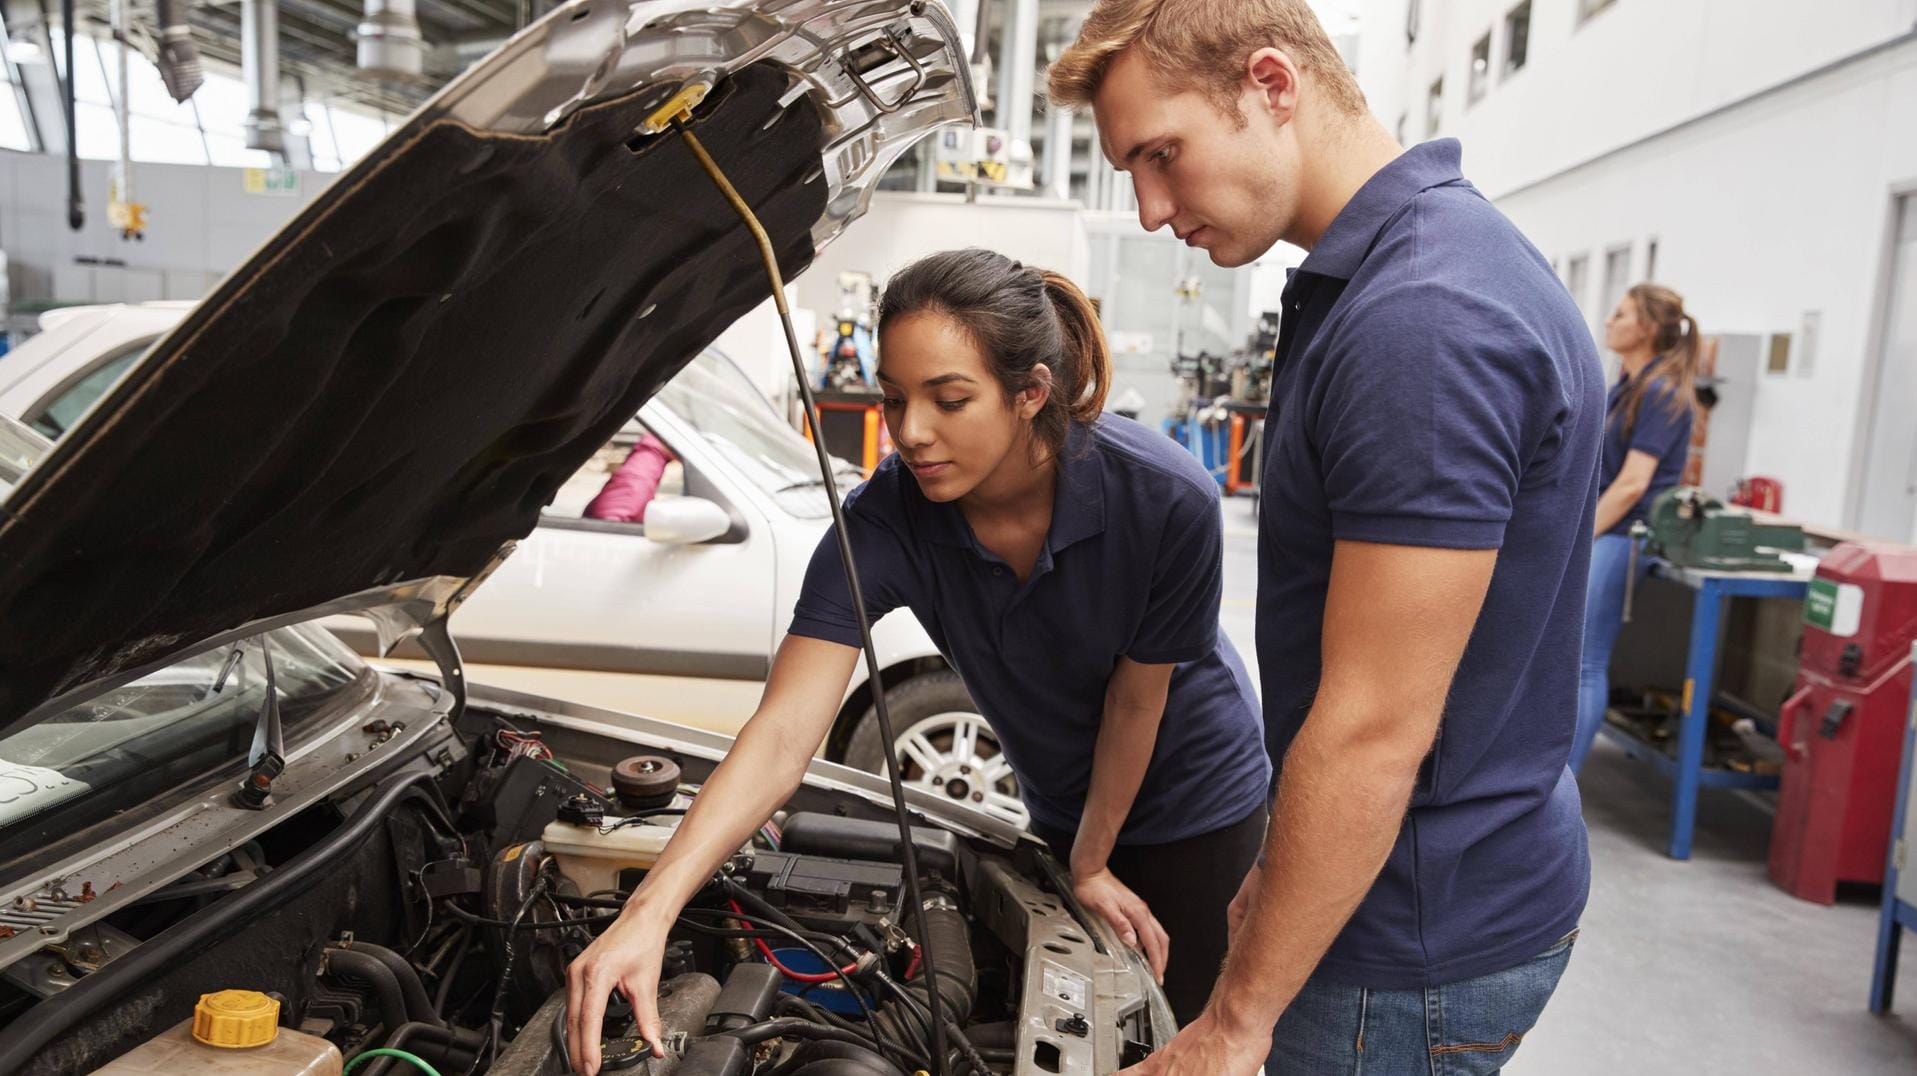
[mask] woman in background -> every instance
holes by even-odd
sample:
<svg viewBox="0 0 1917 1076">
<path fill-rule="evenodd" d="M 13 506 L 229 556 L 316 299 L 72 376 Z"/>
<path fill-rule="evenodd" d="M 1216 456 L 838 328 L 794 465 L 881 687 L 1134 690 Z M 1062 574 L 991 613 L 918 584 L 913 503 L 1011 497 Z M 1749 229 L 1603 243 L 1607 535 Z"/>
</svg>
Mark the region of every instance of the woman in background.
<svg viewBox="0 0 1917 1076">
<path fill-rule="evenodd" d="M 1620 378 L 1610 391 L 1593 552 L 1588 583 L 1578 723 L 1570 766 L 1578 773 L 1604 719 L 1609 699 L 1609 663 L 1621 626 L 1630 560 L 1632 524 L 1646 518 L 1656 498 L 1681 482 L 1698 405 L 1696 386 L 1701 344 L 1697 320 L 1686 312 L 1682 298 L 1668 287 L 1647 282 L 1632 288 L 1611 314 L 1606 324 L 1606 346 L 1622 357 Z"/>
</svg>

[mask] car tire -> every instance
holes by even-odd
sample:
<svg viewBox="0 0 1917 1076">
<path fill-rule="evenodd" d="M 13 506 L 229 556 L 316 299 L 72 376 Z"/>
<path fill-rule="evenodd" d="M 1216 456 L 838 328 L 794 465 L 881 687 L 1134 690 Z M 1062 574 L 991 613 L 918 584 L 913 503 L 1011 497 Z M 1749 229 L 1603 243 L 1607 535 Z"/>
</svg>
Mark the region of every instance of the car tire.
<svg viewBox="0 0 1917 1076">
<path fill-rule="evenodd" d="M 1018 795 L 1017 782 L 997 740 L 957 673 L 944 670 L 917 675 L 887 691 L 891 722 L 898 734 L 900 773 L 906 784 L 943 796 L 1023 828 L 1030 818 Z M 876 706 L 863 714 L 846 744 L 844 763 L 873 773 L 885 773 Z"/>
</svg>

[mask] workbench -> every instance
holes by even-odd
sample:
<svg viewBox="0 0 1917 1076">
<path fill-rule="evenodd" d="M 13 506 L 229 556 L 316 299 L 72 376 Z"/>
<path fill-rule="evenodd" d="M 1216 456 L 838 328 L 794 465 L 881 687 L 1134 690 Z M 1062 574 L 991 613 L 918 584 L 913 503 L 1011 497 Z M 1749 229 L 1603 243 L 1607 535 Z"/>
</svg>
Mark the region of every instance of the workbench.
<svg viewBox="0 0 1917 1076">
<path fill-rule="evenodd" d="M 1917 837 L 1917 778 L 1912 771 L 1917 770 L 1917 683 L 1914 683 L 1905 735 L 1882 895 L 1882 904 L 1869 1004 L 1872 1013 L 1886 1014 L 1892 1005 L 1903 929 L 1917 929 L 1917 865 L 1909 862 L 1908 841 Z M 1912 660 L 1917 663 L 1917 642 L 1912 643 Z"/>
<path fill-rule="evenodd" d="M 1673 782 L 1672 817 L 1668 854 L 1676 860 L 1690 859 L 1698 796 L 1702 788 L 1772 790 L 1778 788 L 1778 776 L 1708 768 L 1703 765 L 1703 750 L 1715 688 L 1724 601 L 1735 598 L 1777 598 L 1803 600 L 1815 571 L 1815 558 L 1793 554 L 1791 572 L 1733 572 L 1687 568 L 1653 557 L 1648 574 L 1696 591 L 1680 714 L 1677 757 L 1671 758 L 1662 748 L 1607 720 L 1600 725 L 1601 734 L 1623 746 L 1629 758 L 1651 766 Z"/>
</svg>

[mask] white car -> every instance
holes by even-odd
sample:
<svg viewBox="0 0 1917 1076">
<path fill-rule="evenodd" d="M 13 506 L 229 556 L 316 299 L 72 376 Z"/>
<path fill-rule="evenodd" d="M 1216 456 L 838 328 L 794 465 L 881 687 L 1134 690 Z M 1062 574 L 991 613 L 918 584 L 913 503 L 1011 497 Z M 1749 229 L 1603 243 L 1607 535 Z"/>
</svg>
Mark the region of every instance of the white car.
<svg viewBox="0 0 1917 1076">
<path fill-rule="evenodd" d="M 499 577 L 573 479 L 728 324 L 772 294 L 732 205 L 746 204 L 791 277 L 857 220 L 886 168 L 938 127 L 976 122 L 976 101 L 960 36 L 941 5 L 902 0 L 567 0 L 457 77 L 314 200 L 117 377 L 88 366 L 14 368 L 44 387 L 27 409 L 55 439 L 0 414 L 0 1074 L 435 1071 L 483 1076 L 563 1076 L 567 964 L 613 921 L 691 805 L 725 791 L 708 780 L 730 737 L 469 680 L 449 621 Z M 1137 1064 L 1176 1032 L 1147 960 L 1075 901 L 1070 877 L 1036 837 L 938 791 L 891 791 L 880 777 L 817 759 L 777 812 L 711 871 L 668 929 L 648 1042 L 629 1008 L 611 1007 L 597 1029 L 612 1071 L 738 1076 L 1095 1075 Z M 707 464 L 705 420 L 678 427 L 645 410 L 685 453 L 684 504 L 631 538 L 654 558 L 623 599 L 650 608 L 707 551 L 724 558 L 781 529 L 752 488 L 743 463 Z M 318 624 L 349 611 L 367 614 L 391 640 L 418 633 L 433 671 L 371 666 Z M 94 377 L 114 383 L 61 429 L 62 390 Z M 697 148 L 737 183 L 733 203 L 702 181 Z M 714 575 L 707 609 L 741 594 Z M 786 561 L 776 542 L 764 560 L 775 583 Z M 680 690 L 668 685 L 631 701 L 643 708 Z"/>
<path fill-rule="evenodd" d="M 758 700 L 814 548 L 831 521 L 813 450 L 730 359 L 707 348 L 557 492 L 536 529 L 457 612 L 452 622 L 469 674 L 478 682 L 596 705 L 730 734 L 742 727 Z M 1029 818 L 997 741 L 965 690 L 909 610 L 898 610 L 873 626 L 906 780 L 1021 827 Z M 0 359 L 0 411 L 57 441 L 156 340 L 190 314 L 194 303 L 156 302 L 59 309 L 42 315 L 40 332 Z M 582 518 L 586 506 L 645 431 L 659 437 L 675 456 L 643 525 Z M 876 772 L 883 764 L 864 661 L 859 662 L 823 755 Z M 363 655 L 383 652 L 376 630 L 358 617 L 340 616 L 327 625 Z M 430 665 L 416 644 L 408 642 L 392 653 L 398 664 Z"/>
</svg>

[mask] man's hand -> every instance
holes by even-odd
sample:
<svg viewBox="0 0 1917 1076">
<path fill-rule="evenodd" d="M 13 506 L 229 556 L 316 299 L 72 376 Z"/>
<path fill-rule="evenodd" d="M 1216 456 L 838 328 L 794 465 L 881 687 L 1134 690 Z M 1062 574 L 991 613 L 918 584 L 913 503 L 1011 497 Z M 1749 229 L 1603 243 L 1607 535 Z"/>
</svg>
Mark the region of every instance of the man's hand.
<svg viewBox="0 0 1917 1076">
<path fill-rule="evenodd" d="M 1170 941 L 1167 933 L 1143 900 L 1121 882 L 1107 868 L 1074 876 L 1074 895 L 1085 908 L 1110 923 L 1127 946 L 1141 950 L 1146 956 L 1156 979 L 1162 984 L 1164 969 L 1168 960 Z"/>
<path fill-rule="evenodd" d="M 1258 1076 L 1270 1053 L 1272 1028 L 1234 1026 L 1209 1007 L 1198 1019 L 1180 1031 L 1174 1039 L 1138 1065 L 1123 1070 L 1120 1076 Z"/>
<path fill-rule="evenodd" d="M 1246 874 L 1239 890 L 1229 904 L 1227 911 L 1228 945 L 1235 945 L 1241 928 L 1257 897 L 1262 876 L 1262 867 L 1255 864 Z"/>
</svg>

